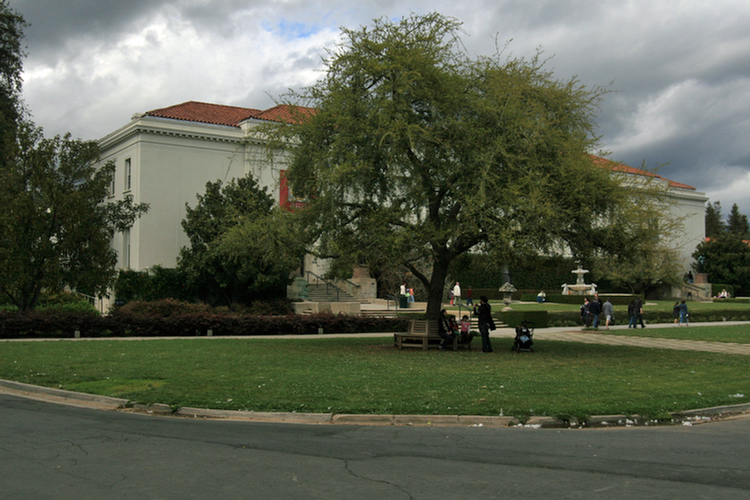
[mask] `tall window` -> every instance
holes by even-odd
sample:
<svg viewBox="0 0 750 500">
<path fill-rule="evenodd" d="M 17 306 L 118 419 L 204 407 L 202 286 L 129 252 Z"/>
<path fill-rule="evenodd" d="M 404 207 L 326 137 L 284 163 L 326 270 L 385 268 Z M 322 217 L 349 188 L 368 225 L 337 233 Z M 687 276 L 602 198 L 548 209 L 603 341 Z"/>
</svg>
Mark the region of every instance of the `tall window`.
<svg viewBox="0 0 750 500">
<path fill-rule="evenodd" d="M 131 164 L 131 160 L 132 159 L 128 158 L 125 161 L 125 188 L 124 186 L 125 191 L 130 191 L 131 189 L 131 181 L 132 175 Z"/>
<path fill-rule="evenodd" d="M 123 238 L 122 261 L 122 265 L 123 269 L 130 269 L 130 229 L 125 229 L 123 232 Z"/>
</svg>

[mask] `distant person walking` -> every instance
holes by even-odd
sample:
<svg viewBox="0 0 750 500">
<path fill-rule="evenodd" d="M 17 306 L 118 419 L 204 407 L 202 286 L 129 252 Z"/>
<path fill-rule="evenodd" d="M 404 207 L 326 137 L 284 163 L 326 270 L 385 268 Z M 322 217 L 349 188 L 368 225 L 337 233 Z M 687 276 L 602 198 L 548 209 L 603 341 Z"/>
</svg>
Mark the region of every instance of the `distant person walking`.
<svg viewBox="0 0 750 500">
<path fill-rule="evenodd" d="M 467 290 L 466 295 L 467 299 L 466 300 L 466 306 L 469 307 L 474 305 L 472 295 L 472 288 L 470 285 Z"/>
<path fill-rule="evenodd" d="M 454 305 L 459 305 L 461 301 L 461 290 L 460 283 L 456 282 L 454 287 L 453 288 L 453 300 L 451 304 Z"/>
<path fill-rule="evenodd" d="M 589 326 L 590 312 L 590 301 L 586 296 L 583 303 L 580 308 L 580 315 L 583 326 L 585 328 Z"/>
<path fill-rule="evenodd" d="M 685 300 L 682 300 L 679 306 L 679 314 L 680 326 L 688 326 L 688 307 Z"/>
<path fill-rule="evenodd" d="M 600 302 L 596 299 L 591 301 L 589 306 L 589 310 L 590 316 L 593 321 L 593 328 L 598 330 L 599 321 L 599 317 L 602 311 L 602 306 Z"/>
<path fill-rule="evenodd" d="M 605 329 L 609 329 L 610 324 L 614 324 L 614 308 L 608 297 L 602 307 L 602 312 L 605 317 Z"/>
<path fill-rule="evenodd" d="M 641 327 L 645 329 L 645 325 L 642 318 L 643 312 L 643 303 L 640 298 L 641 297 L 636 297 L 633 303 L 634 307 L 635 319 L 633 322 L 633 328 L 637 328 L 637 324 L 640 323 Z"/>
</svg>

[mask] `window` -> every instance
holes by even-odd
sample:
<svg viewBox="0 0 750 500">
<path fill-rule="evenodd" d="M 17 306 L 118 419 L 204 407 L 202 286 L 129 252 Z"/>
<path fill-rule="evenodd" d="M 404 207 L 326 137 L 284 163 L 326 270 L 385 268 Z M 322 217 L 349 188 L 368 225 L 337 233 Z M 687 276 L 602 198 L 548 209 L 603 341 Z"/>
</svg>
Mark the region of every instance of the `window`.
<svg viewBox="0 0 750 500">
<path fill-rule="evenodd" d="M 114 196 L 115 194 L 115 190 L 116 184 L 115 180 L 116 176 L 116 172 L 114 172 L 112 176 L 109 188 L 109 196 Z"/>
<path fill-rule="evenodd" d="M 122 269 L 130 269 L 130 229 L 125 229 L 123 232 L 123 238 L 122 261 Z"/>
<path fill-rule="evenodd" d="M 131 159 L 127 158 L 125 161 L 125 180 L 124 191 L 130 191 L 131 189 L 132 170 L 131 167 Z"/>
</svg>

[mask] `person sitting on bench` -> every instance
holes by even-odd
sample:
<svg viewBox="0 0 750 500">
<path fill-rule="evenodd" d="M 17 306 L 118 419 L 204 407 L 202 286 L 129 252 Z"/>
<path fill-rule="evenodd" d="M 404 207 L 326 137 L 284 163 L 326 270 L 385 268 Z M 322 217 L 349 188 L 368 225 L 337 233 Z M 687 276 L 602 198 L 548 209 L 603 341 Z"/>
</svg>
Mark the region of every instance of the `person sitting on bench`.
<svg viewBox="0 0 750 500">
<path fill-rule="evenodd" d="M 439 348 L 441 350 L 445 350 L 446 346 L 451 345 L 456 336 L 456 332 L 457 330 L 455 322 L 447 314 L 446 309 L 441 309 L 440 318 L 438 325 L 438 333 L 442 339 Z"/>
</svg>

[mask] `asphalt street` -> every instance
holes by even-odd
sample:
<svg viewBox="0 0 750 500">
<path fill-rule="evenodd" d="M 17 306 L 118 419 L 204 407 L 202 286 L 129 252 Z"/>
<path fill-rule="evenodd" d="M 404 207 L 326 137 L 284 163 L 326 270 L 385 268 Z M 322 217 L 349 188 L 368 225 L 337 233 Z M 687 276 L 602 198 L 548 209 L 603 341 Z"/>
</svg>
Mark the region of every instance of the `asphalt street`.
<svg viewBox="0 0 750 500">
<path fill-rule="evenodd" d="M 309 425 L 173 418 L 74 407 L 0 394 L 0 497 L 4 499 L 66 498 L 171 498 L 368 499 L 534 498 L 663 498 L 750 499 L 750 417 L 689 426 L 600 429 L 546 429 L 467 427 Z"/>
</svg>

